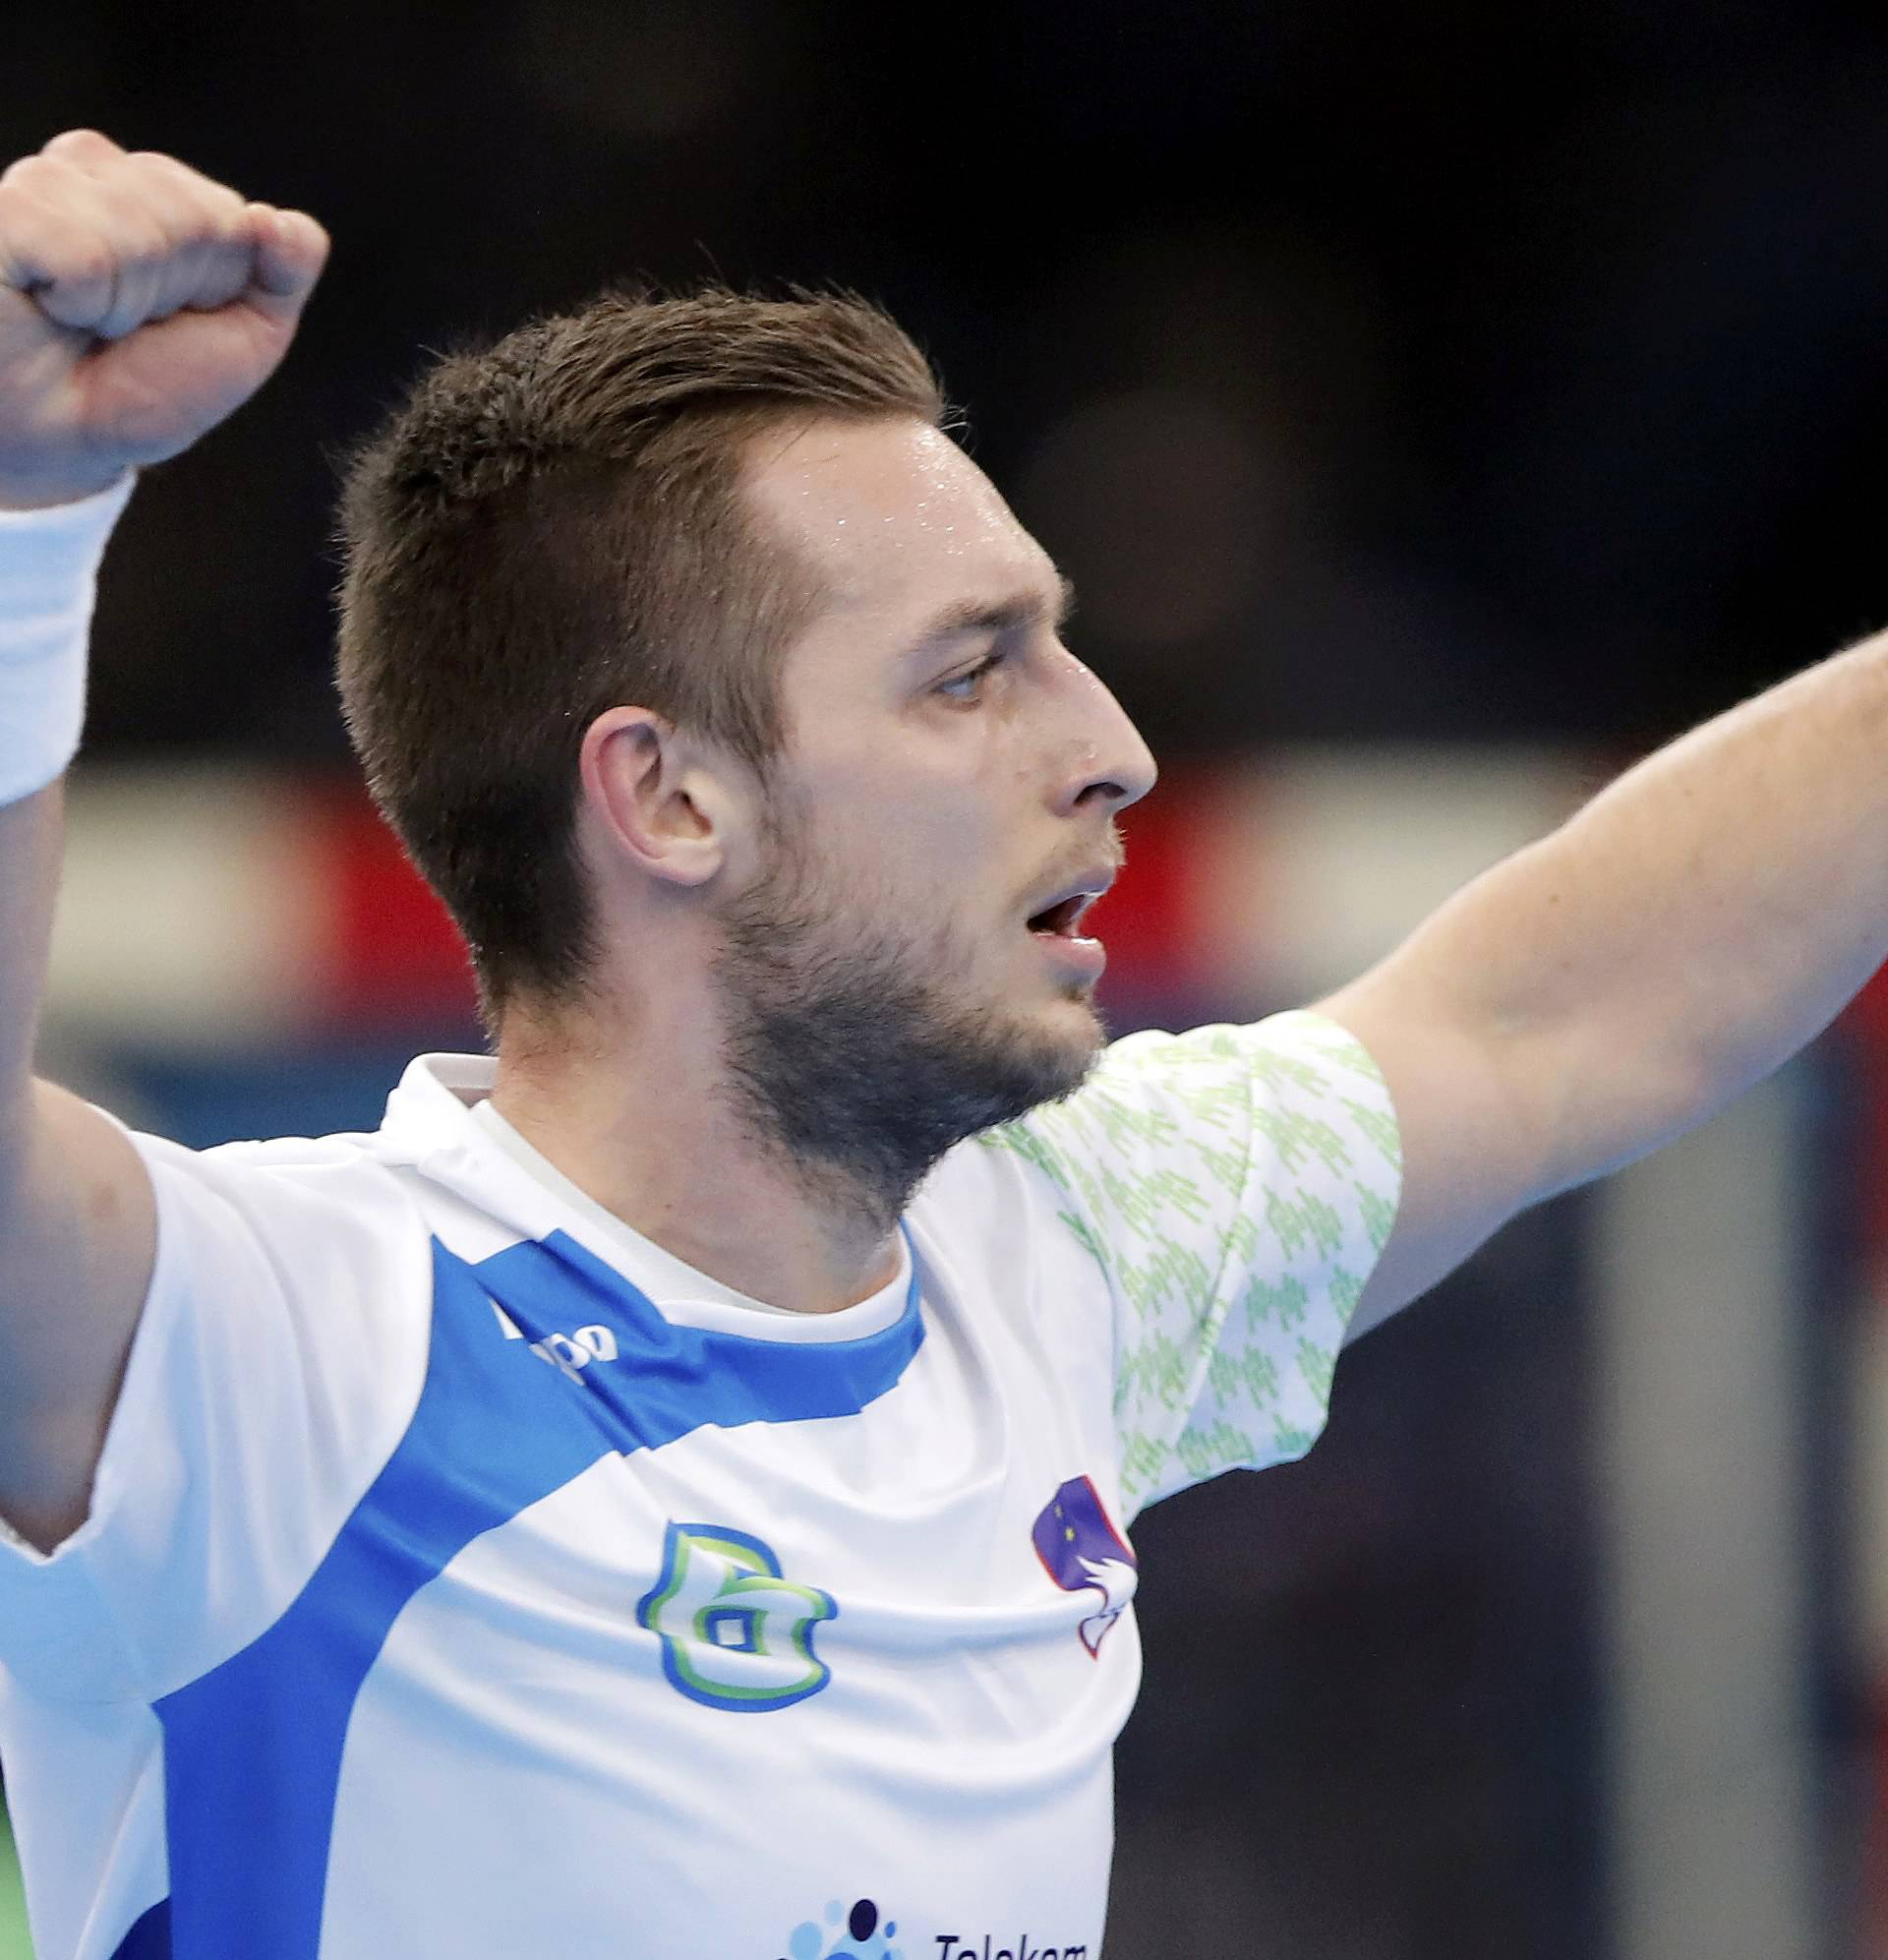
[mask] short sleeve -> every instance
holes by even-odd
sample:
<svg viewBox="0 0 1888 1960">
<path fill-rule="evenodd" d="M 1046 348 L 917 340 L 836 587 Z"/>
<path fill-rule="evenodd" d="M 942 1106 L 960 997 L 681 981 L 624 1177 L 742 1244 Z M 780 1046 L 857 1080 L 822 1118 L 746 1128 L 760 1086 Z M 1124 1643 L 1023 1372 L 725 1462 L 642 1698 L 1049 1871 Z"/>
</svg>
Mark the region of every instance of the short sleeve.
<svg viewBox="0 0 1888 1960">
<path fill-rule="evenodd" d="M 1298 1011 L 1252 1024 L 1131 1036 L 1111 1045 L 1082 1090 L 985 1137 L 987 1144 L 1031 1158 L 1060 1195 L 1059 1221 L 1080 1239 L 1104 1274 L 1115 1316 L 1114 1402 L 1124 1499 L 1129 1513 L 1231 1467 L 1261 1467 L 1304 1455 L 1324 1427 L 1337 1354 L 1352 1312 L 1387 1239 L 1400 1194 L 1401 1158 L 1395 1118 L 1382 1073 L 1351 1035 L 1323 1017 Z"/>
<path fill-rule="evenodd" d="M 255 1637 L 292 1602 L 393 1447 L 417 1397 L 426 1363 L 427 1330 L 429 1240 L 416 1209 L 386 1172 L 344 1155 L 286 1167 L 249 1159 L 241 1149 L 197 1155 L 152 1138 L 135 1137 L 156 1188 L 157 1259 L 83 1524 L 48 1555 L 0 1529 L 0 1662 L 28 1690 L 66 1701 L 153 1700 L 205 1673 Z"/>
</svg>

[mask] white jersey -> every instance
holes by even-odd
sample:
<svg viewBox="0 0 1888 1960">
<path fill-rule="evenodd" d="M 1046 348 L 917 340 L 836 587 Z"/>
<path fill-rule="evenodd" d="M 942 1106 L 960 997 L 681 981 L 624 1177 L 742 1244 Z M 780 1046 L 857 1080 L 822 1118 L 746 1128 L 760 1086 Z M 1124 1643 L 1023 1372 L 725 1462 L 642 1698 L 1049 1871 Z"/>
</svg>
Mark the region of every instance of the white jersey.
<svg viewBox="0 0 1888 1960">
<path fill-rule="evenodd" d="M 12 1538 L 0 1550 L 0 1738 L 40 1960 L 1092 1960 L 1099 1951 L 1111 1837 L 1110 1751 L 1140 1679 L 1129 1521 L 1146 1502 L 1227 1468 L 1298 1456 L 1319 1433 L 1346 1319 L 1387 1234 L 1397 1194 L 1397 1138 L 1383 1083 L 1358 1045 L 1328 1021 L 1302 1016 L 1116 1042 L 1076 1097 L 958 1147 L 929 1175 L 904 1218 L 902 1271 L 882 1292 L 840 1313 L 787 1316 L 738 1298 L 615 1221 L 474 1112 L 492 1065 L 431 1056 L 408 1069 L 377 1134 L 189 1151 L 140 1138 L 158 1192 L 158 1262 L 84 1525 L 47 1558 Z"/>
</svg>

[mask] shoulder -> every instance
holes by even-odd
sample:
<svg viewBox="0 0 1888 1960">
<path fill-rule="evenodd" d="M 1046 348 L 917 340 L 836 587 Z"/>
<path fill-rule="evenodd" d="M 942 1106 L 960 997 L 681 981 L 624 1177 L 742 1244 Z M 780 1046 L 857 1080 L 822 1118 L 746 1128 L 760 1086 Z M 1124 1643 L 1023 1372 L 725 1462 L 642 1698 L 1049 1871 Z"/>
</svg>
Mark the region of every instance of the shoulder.
<svg viewBox="0 0 1888 1960">
<path fill-rule="evenodd" d="M 402 1319 L 431 1297 L 434 1228 L 426 1183 L 410 1167 L 385 1159 L 372 1136 L 344 1135 L 234 1143 L 197 1152 L 160 1138 L 133 1133 L 132 1141 L 149 1168 L 157 1209 L 157 1255 L 147 1311 L 164 1298 L 256 1300 L 260 1293 L 302 1306 L 320 1324 L 348 1318 L 345 1301 L 369 1323 L 384 1325 L 389 1311 Z"/>
<path fill-rule="evenodd" d="M 219 1195 L 245 1211 L 265 1215 L 272 1209 L 353 1211 L 364 1228 L 414 1207 L 416 1183 L 409 1168 L 388 1158 L 372 1134 L 340 1134 L 319 1138 L 294 1137 L 228 1143 L 198 1151 L 154 1135 L 132 1131 L 130 1139 L 159 1180 L 183 1182 Z"/>
<path fill-rule="evenodd" d="M 1148 1030 L 1109 1044 L 1086 1083 L 1072 1095 L 974 1140 L 980 1151 L 1020 1158 L 1072 1197 L 1108 1210 L 1204 1209 L 1213 1191 L 1242 1196 L 1254 1186 L 1287 1182 L 1315 1162 L 1328 1171 L 1351 1171 L 1361 1185 L 1392 1194 L 1400 1158 L 1395 1122 L 1382 1074 L 1360 1042 L 1339 1025 L 1311 1013 L 1291 1011 L 1250 1025 L 1214 1024 L 1176 1034 Z"/>
</svg>

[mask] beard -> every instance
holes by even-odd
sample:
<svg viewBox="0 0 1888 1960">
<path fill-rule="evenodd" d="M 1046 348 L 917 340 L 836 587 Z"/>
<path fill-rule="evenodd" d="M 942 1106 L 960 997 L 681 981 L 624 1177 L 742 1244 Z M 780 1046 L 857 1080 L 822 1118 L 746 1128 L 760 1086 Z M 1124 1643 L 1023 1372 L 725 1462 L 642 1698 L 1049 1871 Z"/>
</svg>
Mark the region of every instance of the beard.
<svg viewBox="0 0 1888 1960">
<path fill-rule="evenodd" d="M 927 1171 L 957 1143 L 1075 1090 L 1089 1074 L 1106 1036 L 1087 982 L 1070 983 L 1063 997 L 1084 1010 L 1076 1026 L 1056 1030 L 1011 1010 L 1000 997 L 974 992 L 975 951 L 968 935 L 944 920 L 923 932 L 900 932 L 893 921 L 918 909 L 906 902 L 872 908 L 843 894 L 843 878 L 820 867 L 799 838 L 775 825 L 769 873 L 729 906 L 712 978 L 724 1021 L 727 1079 L 747 1129 L 778 1150 L 801 1185 L 880 1230 L 889 1229 Z"/>
</svg>

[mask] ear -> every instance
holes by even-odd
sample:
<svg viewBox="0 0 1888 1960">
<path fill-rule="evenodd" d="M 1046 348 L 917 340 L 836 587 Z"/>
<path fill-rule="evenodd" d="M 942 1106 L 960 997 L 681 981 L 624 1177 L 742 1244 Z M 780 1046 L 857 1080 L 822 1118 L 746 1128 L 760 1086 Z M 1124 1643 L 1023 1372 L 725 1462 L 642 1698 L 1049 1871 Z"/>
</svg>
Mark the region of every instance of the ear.
<svg viewBox="0 0 1888 1960">
<path fill-rule="evenodd" d="M 734 769 L 704 745 L 678 733 L 668 720 L 643 707 L 618 706 L 603 713 L 587 729 L 579 755 L 583 801 L 592 821 L 615 850 L 651 877 L 673 885 L 699 886 L 723 868 L 744 808 Z"/>
</svg>

